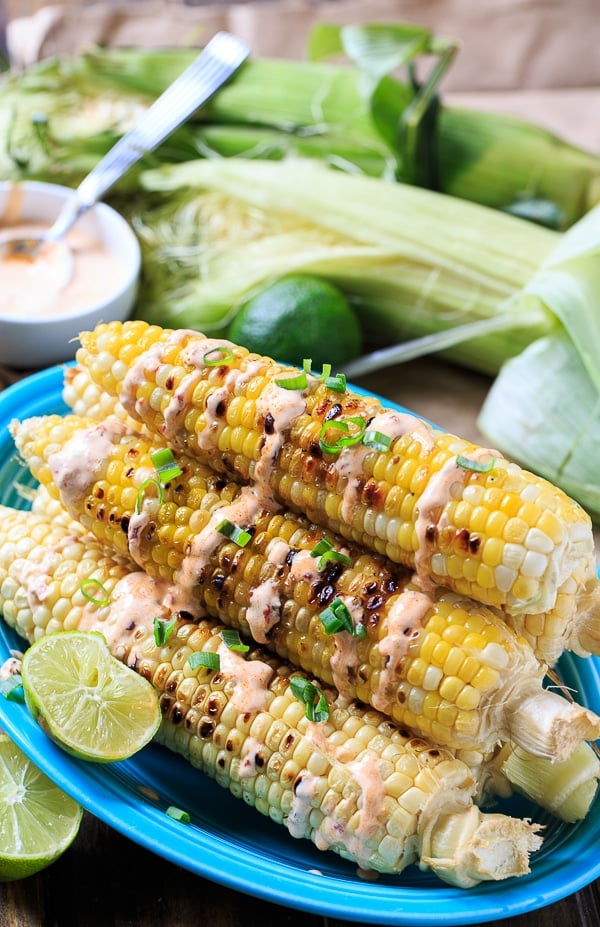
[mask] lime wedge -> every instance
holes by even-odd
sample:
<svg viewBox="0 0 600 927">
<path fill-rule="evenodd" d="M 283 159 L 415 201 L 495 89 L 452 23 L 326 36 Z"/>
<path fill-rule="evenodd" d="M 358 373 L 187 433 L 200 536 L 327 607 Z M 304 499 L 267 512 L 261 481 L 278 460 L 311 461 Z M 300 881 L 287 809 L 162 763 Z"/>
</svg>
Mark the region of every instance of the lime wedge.
<svg viewBox="0 0 600 927">
<path fill-rule="evenodd" d="M 161 718 L 158 693 L 148 681 L 120 662 L 111 654 L 103 636 L 97 632 L 67 631 L 53 633 L 39 639 L 24 654 L 21 672 L 26 703 L 32 714 L 49 736 L 70 753 L 82 759 L 104 762 L 123 760 L 133 755 L 152 739 L 159 726 Z"/>
<path fill-rule="evenodd" d="M 11 881 L 24 878 L 45 868 L 57 859 L 71 844 L 78 832 L 82 816 L 82 807 L 59 788 L 29 760 L 25 754 L 4 734 L 0 732 L 0 881 Z"/>
</svg>

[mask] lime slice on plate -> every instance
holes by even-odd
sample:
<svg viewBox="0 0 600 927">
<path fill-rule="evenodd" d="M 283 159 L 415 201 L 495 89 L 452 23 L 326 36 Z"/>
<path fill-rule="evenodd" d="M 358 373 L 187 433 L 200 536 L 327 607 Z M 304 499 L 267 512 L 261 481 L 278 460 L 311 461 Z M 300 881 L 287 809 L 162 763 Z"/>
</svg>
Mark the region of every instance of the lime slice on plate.
<svg viewBox="0 0 600 927">
<path fill-rule="evenodd" d="M 159 727 L 161 716 L 158 693 L 148 681 L 120 662 L 111 654 L 103 636 L 97 632 L 67 631 L 53 633 L 39 639 L 24 654 L 21 672 L 26 703 L 30 711 L 50 737 L 69 752 L 81 759 L 108 762 L 126 759 L 138 751 L 151 740 Z"/>
<path fill-rule="evenodd" d="M 0 732 L 0 881 L 11 881 L 25 878 L 49 866 L 70 846 L 78 832 L 82 816 L 82 807 L 60 789 L 28 759 L 26 755 L 4 734 Z"/>
</svg>

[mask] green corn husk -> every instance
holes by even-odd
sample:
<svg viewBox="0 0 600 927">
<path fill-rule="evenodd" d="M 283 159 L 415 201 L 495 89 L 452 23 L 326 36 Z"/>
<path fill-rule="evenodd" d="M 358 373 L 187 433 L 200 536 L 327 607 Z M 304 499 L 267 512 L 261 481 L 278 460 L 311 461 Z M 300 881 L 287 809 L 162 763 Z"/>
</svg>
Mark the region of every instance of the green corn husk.
<svg viewBox="0 0 600 927">
<path fill-rule="evenodd" d="M 595 209 L 564 235 L 558 246 L 526 287 L 521 297 L 522 302 L 543 306 L 563 323 L 551 334 L 535 341 L 522 353 L 503 366 L 481 410 L 478 422 L 481 431 L 496 445 L 524 464 L 562 487 L 585 506 L 595 520 L 600 520 L 600 359 L 600 209 Z"/>
<path fill-rule="evenodd" d="M 457 197 L 504 209 L 526 197 L 553 203 L 563 228 L 572 224 L 600 198 L 600 158 L 568 144 L 542 129 L 509 117 L 441 106 L 432 107 L 410 137 L 406 134 L 407 116 L 420 101 L 421 88 L 385 72 L 397 64 L 411 64 L 411 57 L 438 46 L 428 29 L 381 26 L 377 27 L 343 27 L 340 47 L 354 56 L 354 63 L 340 65 L 322 61 L 250 60 L 201 112 L 129 173 L 118 189 L 134 190 L 137 173 L 145 167 L 207 155 L 283 158 L 295 155 L 320 158 L 340 169 L 392 180 L 420 181 L 418 165 L 428 158 L 436 163 L 424 180 Z M 75 186 L 144 108 L 193 60 L 198 50 L 98 49 L 83 55 L 46 60 L 22 73 L 0 76 L 0 178 L 39 177 Z M 406 46 L 405 32 L 419 40 Z M 384 55 L 388 37 L 394 54 Z M 378 69 L 373 77 L 374 59 Z"/>
<path fill-rule="evenodd" d="M 525 286 L 561 238 L 559 234 L 497 211 L 404 184 L 389 185 L 378 180 L 331 170 L 318 163 L 291 159 L 281 163 L 225 159 L 196 161 L 142 173 L 141 182 L 149 192 L 167 197 L 165 204 L 154 212 L 141 212 L 132 218 L 145 254 L 146 271 L 139 308 L 145 319 L 167 326 L 193 327 L 222 333 L 238 307 L 265 284 L 288 273 L 301 271 L 321 275 L 346 291 L 361 317 L 366 343 L 393 343 L 473 322 L 481 323 L 478 340 L 466 341 L 449 352 L 451 358 L 486 372 L 496 372 L 506 358 L 520 352 L 528 343 L 552 329 L 555 319 L 541 306 L 533 305 L 525 312 L 511 304 L 514 296 Z"/>
</svg>

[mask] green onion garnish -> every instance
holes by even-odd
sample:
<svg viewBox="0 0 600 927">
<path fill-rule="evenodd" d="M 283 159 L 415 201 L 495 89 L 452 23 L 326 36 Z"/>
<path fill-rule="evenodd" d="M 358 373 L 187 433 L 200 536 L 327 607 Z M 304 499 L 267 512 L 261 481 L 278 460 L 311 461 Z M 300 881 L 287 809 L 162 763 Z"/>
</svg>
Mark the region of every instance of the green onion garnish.
<svg viewBox="0 0 600 927">
<path fill-rule="evenodd" d="M 239 547 L 244 547 L 249 543 L 253 536 L 247 531 L 234 524 L 227 519 L 223 519 L 216 527 L 215 530 L 236 543 Z"/>
<path fill-rule="evenodd" d="M 8 678 L 0 680 L 0 694 L 9 701 L 15 701 L 24 702 L 24 694 L 21 674 L 15 673 Z"/>
<path fill-rule="evenodd" d="M 218 346 L 205 353 L 203 356 L 203 364 L 206 366 L 221 366 L 230 364 L 234 357 L 233 351 L 229 348 L 225 346 Z"/>
<path fill-rule="evenodd" d="M 169 806 L 166 810 L 166 815 L 181 823 L 187 824 L 191 824 L 191 819 L 189 813 L 175 806 Z"/>
<path fill-rule="evenodd" d="M 86 599 L 96 605 L 105 606 L 109 604 L 110 598 L 109 593 L 101 582 L 94 578 L 90 577 L 83 580 L 80 585 L 80 591 Z M 87 590 L 92 589 L 99 593 L 99 597 Z"/>
<path fill-rule="evenodd" d="M 147 489 L 151 486 L 155 486 L 157 495 L 156 497 L 159 505 L 162 504 L 163 496 L 163 489 L 161 483 L 157 480 L 153 478 L 148 478 L 139 487 L 137 495 L 135 508 L 136 514 L 140 514 Z"/>
<path fill-rule="evenodd" d="M 285 389 L 292 390 L 301 390 L 306 388 L 308 384 L 307 375 L 304 370 L 300 373 L 289 377 L 281 378 L 275 380 L 276 385 Z"/>
<path fill-rule="evenodd" d="M 328 561 L 336 561 L 348 567 L 351 563 L 351 559 L 346 555 L 336 550 L 331 542 L 327 538 L 322 538 L 311 551 L 311 556 L 317 558 L 317 568 L 320 572 Z"/>
<path fill-rule="evenodd" d="M 327 380 L 330 376 L 332 367 L 331 364 L 323 364 L 321 374 L 319 375 L 313 372 L 311 368 L 312 366 L 312 359 L 303 359 L 303 368 L 307 375 L 309 375 L 319 380 Z"/>
<path fill-rule="evenodd" d="M 495 466 L 497 457 L 493 456 L 488 462 L 482 462 L 474 460 L 462 455 L 457 455 L 456 462 L 457 466 L 471 471 L 483 473 L 490 472 Z"/>
<path fill-rule="evenodd" d="M 224 629 L 221 633 L 223 641 L 228 648 L 233 651 L 244 653 L 249 651 L 249 645 L 242 643 L 238 630 L 232 629 Z"/>
<path fill-rule="evenodd" d="M 363 623 L 354 624 L 350 613 L 346 605 L 340 598 L 336 598 L 329 606 L 320 613 L 319 617 L 327 634 L 331 634 L 336 633 L 342 630 L 348 631 L 352 636 L 363 639 L 366 635 L 366 629 Z"/>
<path fill-rule="evenodd" d="M 220 658 L 218 653 L 211 651 L 201 651 L 191 654 L 188 660 L 191 669 L 196 669 L 202 667 L 214 670 L 220 670 Z"/>
<path fill-rule="evenodd" d="M 340 451 L 345 447 L 354 446 L 361 442 L 366 430 L 366 423 L 364 419 L 357 416 L 338 420 L 334 419 L 323 423 L 319 436 L 319 444 L 322 450 L 327 453 L 334 454 Z M 328 432 L 335 430 L 340 431 L 343 433 L 333 444 L 326 440 L 326 436 Z M 356 429 L 353 433 L 350 426 L 352 426 Z"/>
<path fill-rule="evenodd" d="M 341 393 L 345 393 L 347 388 L 346 376 L 342 373 L 339 373 L 334 376 L 329 376 L 325 378 L 325 386 L 334 391 Z"/>
<path fill-rule="evenodd" d="M 168 640 L 175 629 L 177 618 L 173 617 L 168 621 L 155 617 L 153 621 L 153 625 L 154 639 L 156 646 L 163 646 Z"/>
<path fill-rule="evenodd" d="M 304 677 L 298 676 L 292 676 L 290 679 L 290 686 L 292 693 L 306 706 L 306 717 L 311 721 L 321 722 L 328 720 L 330 712 L 328 703 L 324 695 L 318 687 Z"/>
<path fill-rule="evenodd" d="M 362 441 L 362 444 L 382 452 L 389 450 L 392 440 L 390 437 L 376 430 L 365 431 Z"/>
<path fill-rule="evenodd" d="M 163 448 L 151 455 L 151 460 L 160 478 L 161 483 L 164 485 L 177 477 L 183 472 L 175 460 L 173 453 L 169 448 Z"/>
</svg>

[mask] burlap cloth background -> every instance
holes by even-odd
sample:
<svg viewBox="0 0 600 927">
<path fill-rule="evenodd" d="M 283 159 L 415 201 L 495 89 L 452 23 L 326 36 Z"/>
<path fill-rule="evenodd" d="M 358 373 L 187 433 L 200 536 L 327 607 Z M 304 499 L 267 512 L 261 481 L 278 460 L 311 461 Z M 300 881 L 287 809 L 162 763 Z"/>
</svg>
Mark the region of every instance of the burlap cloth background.
<svg viewBox="0 0 600 927">
<path fill-rule="evenodd" d="M 341 23 L 376 21 L 406 21 L 430 26 L 437 33 L 458 39 L 463 46 L 443 84 L 448 101 L 494 109 L 531 118 L 583 146 L 600 152 L 600 0 L 329 0 L 319 3 L 306 0 L 264 0 L 258 3 L 216 2 L 198 5 L 152 0 L 80 3 L 75 0 L 44 6 L 34 0 L 0 0 L 7 22 L 7 42 L 12 63 L 18 68 L 53 53 L 74 52 L 98 41 L 112 45 L 165 46 L 200 45 L 218 29 L 228 29 L 247 41 L 256 55 L 304 58 L 307 38 L 313 25 L 320 20 Z"/>
</svg>

